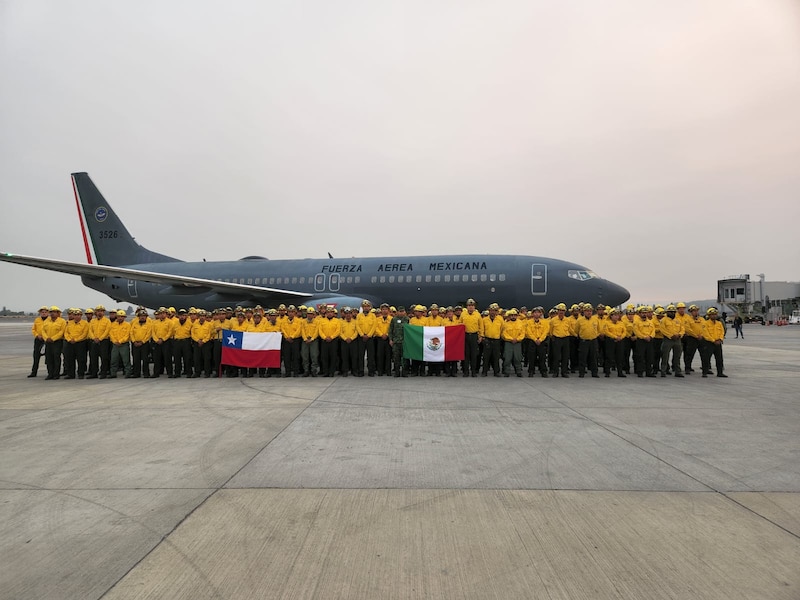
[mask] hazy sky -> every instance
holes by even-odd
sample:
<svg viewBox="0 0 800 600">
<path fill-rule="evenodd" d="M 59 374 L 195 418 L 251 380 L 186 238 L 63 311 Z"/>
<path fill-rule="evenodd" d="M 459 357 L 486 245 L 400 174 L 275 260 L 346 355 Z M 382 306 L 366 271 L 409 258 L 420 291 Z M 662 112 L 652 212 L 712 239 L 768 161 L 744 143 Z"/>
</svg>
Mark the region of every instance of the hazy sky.
<svg viewBox="0 0 800 600">
<path fill-rule="evenodd" d="M 765 272 L 768 280 L 800 280 L 800 3 L 787 0 L 647 1 L 340 1 L 140 2 L 6 0 L 0 1 L 0 251 L 85 261 L 69 173 L 87 170 L 140 244 L 185 260 L 229 260 L 256 253 L 271 258 L 473 253 L 526 254 L 561 258 L 579 263 L 630 289 L 634 301 L 711 298 L 716 294 L 716 279 L 732 274 Z M 0 262 L 0 305 L 26 310 L 42 304 L 87 305 L 111 300 L 82 286 L 78 278 Z"/>
</svg>

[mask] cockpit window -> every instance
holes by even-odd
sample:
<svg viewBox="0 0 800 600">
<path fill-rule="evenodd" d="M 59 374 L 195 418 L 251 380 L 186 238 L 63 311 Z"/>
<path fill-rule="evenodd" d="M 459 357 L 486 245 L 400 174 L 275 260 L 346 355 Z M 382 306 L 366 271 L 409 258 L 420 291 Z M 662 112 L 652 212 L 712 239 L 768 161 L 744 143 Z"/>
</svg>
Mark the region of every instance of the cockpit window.
<svg viewBox="0 0 800 600">
<path fill-rule="evenodd" d="M 575 280 L 582 281 L 591 280 L 589 279 L 597 278 L 597 275 L 593 271 L 585 270 L 568 270 L 568 277 Z"/>
</svg>

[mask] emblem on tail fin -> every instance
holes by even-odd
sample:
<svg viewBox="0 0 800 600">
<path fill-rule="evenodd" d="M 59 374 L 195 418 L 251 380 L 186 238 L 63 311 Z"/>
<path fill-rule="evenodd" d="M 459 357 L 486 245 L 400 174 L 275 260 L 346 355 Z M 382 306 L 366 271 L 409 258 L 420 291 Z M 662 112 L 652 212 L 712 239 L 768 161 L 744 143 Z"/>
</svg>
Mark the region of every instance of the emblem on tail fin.
<svg viewBox="0 0 800 600">
<path fill-rule="evenodd" d="M 101 222 L 105 221 L 108 215 L 108 211 L 105 207 L 101 206 L 96 209 L 95 213 L 95 217 L 96 221 Z"/>
</svg>

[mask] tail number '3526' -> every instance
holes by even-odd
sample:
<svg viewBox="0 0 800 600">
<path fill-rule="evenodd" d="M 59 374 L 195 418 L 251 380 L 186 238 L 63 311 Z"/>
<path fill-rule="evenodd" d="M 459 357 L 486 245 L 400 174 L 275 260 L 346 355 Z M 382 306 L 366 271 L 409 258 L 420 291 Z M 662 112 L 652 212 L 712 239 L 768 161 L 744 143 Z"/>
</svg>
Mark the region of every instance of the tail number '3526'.
<svg viewBox="0 0 800 600">
<path fill-rule="evenodd" d="M 110 239 L 117 238 L 118 236 L 118 231 L 116 230 L 102 230 L 100 231 L 99 232 L 99 238 L 102 239 Z"/>
</svg>

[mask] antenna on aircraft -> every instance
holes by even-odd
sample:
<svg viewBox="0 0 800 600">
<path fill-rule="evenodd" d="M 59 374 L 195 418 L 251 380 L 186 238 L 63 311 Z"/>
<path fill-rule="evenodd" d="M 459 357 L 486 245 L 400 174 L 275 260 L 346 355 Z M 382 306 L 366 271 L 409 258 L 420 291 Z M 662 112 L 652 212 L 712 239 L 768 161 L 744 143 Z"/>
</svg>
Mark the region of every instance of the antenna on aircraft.
<svg viewBox="0 0 800 600">
<path fill-rule="evenodd" d="M 330 252 L 328 252 L 328 255 L 329 259 L 333 259 L 334 258 Z"/>
</svg>

